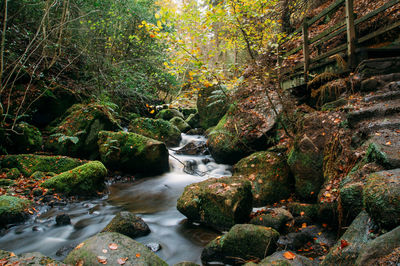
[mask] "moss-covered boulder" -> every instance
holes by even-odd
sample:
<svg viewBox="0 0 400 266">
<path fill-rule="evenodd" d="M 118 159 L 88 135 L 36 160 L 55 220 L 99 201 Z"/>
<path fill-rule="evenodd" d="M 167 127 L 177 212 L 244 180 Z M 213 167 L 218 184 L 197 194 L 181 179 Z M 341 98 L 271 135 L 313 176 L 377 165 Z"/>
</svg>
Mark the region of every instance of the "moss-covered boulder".
<svg viewBox="0 0 400 266">
<path fill-rule="evenodd" d="M 248 224 L 237 224 L 231 228 L 229 232 L 220 237 L 218 237 L 207 245 L 202 252 L 201 259 L 204 264 L 216 261 L 231 264 L 242 263 L 245 261 L 257 259 L 262 259 L 266 256 L 272 254 L 276 249 L 276 242 L 279 237 L 279 233 L 275 230 L 269 227 L 260 226 Z"/>
<path fill-rule="evenodd" d="M 15 180 L 16 179 L 20 178 L 21 174 L 21 173 L 18 168 L 11 168 L 10 170 L 5 173 L 5 174 L 7 178 Z"/>
<path fill-rule="evenodd" d="M 260 263 L 256 264 L 247 263 L 245 266 L 258 265 L 265 266 L 269 265 L 282 266 L 308 266 L 317 265 L 313 261 L 306 257 L 297 254 L 292 252 L 290 254 L 290 259 L 286 258 L 284 254 L 288 251 L 278 251 L 263 259 Z"/>
<path fill-rule="evenodd" d="M 17 155 L 10 155 L 0 156 L 0 162 L 2 168 L 16 168 L 24 175 L 30 177 L 35 171 L 48 172 L 52 172 L 58 174 L 67 171 L 84 164 L 86 161 L 81 160 L 67 157 L 63 156 L 49 156 L 26 154 L 21 154 Z"/>
<path fill-rule="evenodd" d="M 103 131 L 99 133 L 99 139 L 98 144 L 102 162 L 110 168 L 124 171 L 128 173 L 141 173 L 153 175 L 163 173 L 169 170 L 169 156 L 168 151 L 164 143 L 133 133 Z"/>
<path fill-rule="evenodd" d="M 0 187 L 2 188 L 6 188 L 15 184 L 17 182 L 11 179 L 4 178 L 0 178 Z"/>
<path fill-rule="evenodd" d="M 197 128 L 200 127 L 200 117 L 198 113 L 194 113 L 196 114 L 190 114 L 188 118 L 185 121 L 185 122 L 190 125 L 189 126 L 193 128 Z"/>
<path fill-rule="evenodd" d="M 293 225 L 293 218 L 292 214 L 288 211 L 282 208 L 275 208 L 271 209 L 268 209 L 267 212 L 256 216 L 250 220 L 250 224 L 261 225 L 266 227 L 270 227 L 276 230 L 281 233 Z"/>
<path fill-rule="evenodd" d="M 179 118 L 184 119 L 184 115 L 182 113 L 175 109 L 164 109 L 160 111 L 156 116 L 157 119 L 161 119 L 169 121 L 170 120 L 175 117 L 181 117 Z"/>
<path fill-rule="evenodd" d="M 391 170 L 374 173 L 368 176 L 367 182 L 363 192 L 363 197 L 364 205 L 367 211 L 374 220 L 376 222 L 382 227 L 386 229 L 392 229 L 400 225 L 400 169 L 394 169 L 396 170 Z"/>
<path fill-rule="evenodd" d="M 178 146 L 181 140 L 181 131 L 174 125 L 168 121 L 160 119 L 141 118 L 137 118 L 130 123 L 129 127 L 129 131 L 135 133 L 163 142 L 168 146 Z"/>
<path fill-rule="evenodd" d="M 108 107 L 96 104 L 87 104 L 89 105 L 76 104 L 67 111 L 67 115 L 61 122 L 51 129 L 50 134 L 45 146 L 49 150 L 58 154 L 76 156 L 85 158 L 94 159 L 98 157 L 98 145 L 97 147 L 98 133 L 102 130 L 115 130 L 119 128 L 118 123 L 114 117 L 114 115 Z"/>
<path fill-rule="evenodd" d="M 59 261 L 57 261 L 38 252 L 36 252 L 24 253 L 17 256 L 14 253 L 0 250 L 0 262 L 5 262 L 4 266 L 5 265 L 42 265 L 65 266 L 65 264 Z"/>
<path fill-rule="evenodd" d="M 0 227 L 2 227 L 9 224 L 23 222 L 28 216 L 28 208 L 31 207 L 31 202 L 27 200 L 12 196 L 4 195 L 0 197 Z"/>
<path fill-rule="evenodd" d="M 180 131 L 184 133 L 190 130 L 191 128 L 192 127 L 181 118 L 179 117 L 175 117 L 171 119 L 170 122 L 177 127 Z"/>
<path fill-rule="evenodd" d="M 354 265 L 397 265 L 399 262 L 400 240 L 400 226 L 382 235 L 364 245 Z"/>
<path fill-rule="evenodd" d="M 205 129 L 212 127 L 218 124 L 219 120 L 224 116 L 228 108 L 226 101 L 221 101 L 217 102 L 210 97 L 214 95 L 213 92 L 221 89 L 216 86 L 206 87 L 201 89 L 198 94 L 197 103 L 197 107 L 200 119 L 200 126 Z"/>
<path fill-rule="evenodd" d="M 104 182 L 107 174 L 107 170 L 101 162 L 97 161 L 92 161 L 68 171 L 62 173 L 55 176 L 44 182 L 41 186 L 45 188 L 49 188 L 61 193 L 68 195 L 94 195 L 98 192 L 104 190 L 105 186 Z"/>
<path fill-rule="evenodd" d="M 354 263 L 362 250 L 364 245 L 370 240 L 368 233 L 372 226 L 369 215 L 363 210 L 357 217 L 336 244 L 331 248 L 329 253 L 326 256 L 321 265 L 360 265 Z"/>
<path fill-rule="evenodd" d="M 125 211 L 118 213 L 111 221 L 101 232 L 116 232 L 127 236 L 133 238 L 144 236 L 150 233 L 150 230 L 148 226 L 141 218 L 137 216 L 132 213 Z"/>
<path fill-rule="evenodd" d="M 74 250 L 69 253 L 64 262 L 68 264 L 87 266 L 108 264 L 109 265 L 144 265 L 165 266 L 169 265 L 161 259 L 147 248 L 138 242 L 128 237 L 118 233 L 102 232 L 86 240 L 77 246 Z M 108 252 L 104 254 L 103 250 L 107 250 Z"/>
<path fill-rule="evenodd" d="M 255 151 L 265 150 L 276 143 L 277 139 L 277 122 L 282 110 L 282 106 L 279 101 L 277 94 L 273 93 L 267 94 L 266 90 L 261 90 L 255 89 L 249 92 L 249 88 L 239 89 L 233 97 L 236 101 L 209 134 L 208 144 L 210 152 L 218 163 L 224 163 L 233 164 Z M 257 97 L 258 104 L 253 104 L 254 97 Z M 267 99 L 270 98 L 271 102 Z"/>
<path fill-rule="evenodd" d="M 251 186 L 249 182 L 229 177 L 219 178 L 211 178 L 201 182 L 192 184 L 186 187 L 183 193 L 178 200 L 177 205 L 178 210 L 192 221 L 199 222 L 220 230 L 225 230 L 231 228 L 234 224 L 239 223 L 247 222 L 252 208 L 252 201 Z"/>
<path fill-rule="evenodd" d="M 35 127 L 25 122 L 21 122 L 15 126 L 14 131 L 10 135 L 9 139 L 11 142 L 7 147 L 7 151 L 15 153 L 35 152 L 41 150 L 43 140 L 41 132 Z"/>
<path fill-rule="evenodd" d="M 293 186 L 293 181 L 290 172 L 290 170 L 286 162 L 286 157 L 282 154 L 266 151 L 261 152 L 257 152 L 247 157 L 240 160 L 234 167 L 234 175 L 249 181 L 252 185 L 253 201 L 253 206 L 258 207 L 277 202 L 282 199 L 285 199 L 289 197 Z"/>
</svg>

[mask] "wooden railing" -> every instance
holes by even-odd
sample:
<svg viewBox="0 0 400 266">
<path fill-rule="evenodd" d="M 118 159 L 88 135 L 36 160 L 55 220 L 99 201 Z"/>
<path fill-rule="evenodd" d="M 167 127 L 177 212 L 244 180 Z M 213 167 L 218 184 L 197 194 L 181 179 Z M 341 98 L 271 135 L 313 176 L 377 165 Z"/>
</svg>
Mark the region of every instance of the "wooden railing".
<svg viewBox="0 0 400 266">
<path fill-rule="evenodd" d="M 362 17 L 355 19 L 354 8 L 354 0 L 337 0 L 323 11 L 313 18 L 304 20 L 302 26 L 295 30 L 291 35 L 302 34 L 302 46 L 297 47 L 283 54 L 284 59 L 302 50 L 303 52 L 303 62 L 299 63 L 293 68 L 287 70 L 281 74 L 289 79 L 293 76 L 298 76 L 302 74 L 304 78 L 303 84 L 307 83 L 310 70 L 320 67 L 326 64 L 326 60 L 330 57 L 341 52 L 346 52 L 347 58 L 347 64 L 348 70 L 352 70 L 356 65 L 355 51 L 357 47 L 362 47 L 362 44 L 380 35 L 400 26 L 400 20 L 370 33 L 364 36 L 356 36 L 356 27 L 361 23 L 368 21 L 373 17 L 399 3 L 400 0 L 391 0 L 373 11 Z M 309 28 L 320 19 L 333 13 L 345 4 L 346 17 L 344 20 L 332 26 L 316 36 L 310 39 L 309 36 Z M 310 45 L 318 46 L 344 32 L 347 32 L 347 43 L 338 46 L 331 50 L 313 58 L 310 57 Z"/>
</svg>

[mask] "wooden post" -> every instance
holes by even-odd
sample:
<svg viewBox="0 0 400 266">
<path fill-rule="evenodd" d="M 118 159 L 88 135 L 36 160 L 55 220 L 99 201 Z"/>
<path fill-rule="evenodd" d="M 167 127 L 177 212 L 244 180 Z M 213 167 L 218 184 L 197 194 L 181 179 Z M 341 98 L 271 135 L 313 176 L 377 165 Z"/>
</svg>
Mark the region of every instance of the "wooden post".
<svg viewBox="0 0 400 266">
<path fill-rule="evenodd" d="M 310 61 L 309 48 L 308 29 L 308 24 L 306 18 L 303 23 L 302 29 L 303 41 L 303 48 L 304 66 L 304 80 L 306 84 L 308 81 L 309 67 Z"/>
<path fill-rule="evenodd" d="M 355 54 L 356 38 L 355 34 L 354 15 L 354 9 L 353 0 L 346 0 L 346 15 L 347 35 L 347 46 L 348 64 L 348 68 L 351 70 L 355 68 L 356 61 L 355 58 Z"/>
</svg>

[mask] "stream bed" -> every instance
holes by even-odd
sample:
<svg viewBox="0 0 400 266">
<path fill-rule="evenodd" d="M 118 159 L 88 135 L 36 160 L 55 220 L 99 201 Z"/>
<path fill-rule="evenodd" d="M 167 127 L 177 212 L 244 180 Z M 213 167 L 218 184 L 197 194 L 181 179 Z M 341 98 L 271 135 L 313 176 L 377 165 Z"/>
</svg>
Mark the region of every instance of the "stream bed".
<svg viewBox="0 0 400 266">
<path fill-rule="evenodd" d="M 204 246 L 218 235 L 217 231 L 199 225 L 186 222 L 185 217 L 176 210 L 176 202 L 186 186 L 192 183 L 199 182 L 211 177 L 231 176 L 230 166 L 216 164 L 210 155 L 202 156 L 176 155 L 174 151 L 170 151 L 170 171 L 159 176 L 144 178 L 128 183 L 116 183 L 109 186 L 110 193 L 103 198 L 66 204 L 42 209 L 37 217 L 23 224 L 12 227 L 0 235 L 0 249 L 11 251 L 17 254 L 36 251 L 58 260 L 63 260 L 70 250 L 83 241 L 101 231 L 111 220 L 117 212 L 124 210 L 137 214 L 149 225 L 151 231 L 149 235 L 134 239 L 144 244 L 156 243 L 161 245 L 161 249 L 155 253 L 171 265 L 183 261 L 189 261 L 200 263 L 200 255 Z M 71 217 L 71 225 L 61 226 L 55 226 L 55 217 L 63 212 Z M 205 175 L 192 175 L 185 173 L 183 163 L 189 160 L 196 165 L 197 171 Z M 192 141 L 207 141 L 203 136 L 191 136 L 183 134 L 180 147 Z"/>
</svg>

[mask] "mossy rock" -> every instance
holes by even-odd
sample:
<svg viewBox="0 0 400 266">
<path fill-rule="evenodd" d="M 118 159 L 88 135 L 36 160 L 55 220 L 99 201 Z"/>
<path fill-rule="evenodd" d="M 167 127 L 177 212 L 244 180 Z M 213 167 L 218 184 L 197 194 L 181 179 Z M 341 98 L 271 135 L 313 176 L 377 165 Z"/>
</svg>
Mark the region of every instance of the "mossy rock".
<svg viewBox="0 0 400 266">
<path fill-rule="evenodd" d="M 180 131 L 184 133 L 190 130 L 191 128 L 192 127 L 181 118 L 179 117 L 175 117 L 171 119 L 170 122 L 177 127 Z"/>
<path fill-rule="evenodd" d="M 49 188 L 53 189 L 58 192 L 68 195 L 96 195 L 97 192 L 104 190 L 105 186 L 104 182 L 107 174 L 107 170 L 101 162 L 97 161 L 92 161 L 68 171 L 55 176 L 48 180 L 44 182 L 41 186 L 45 188 Z"/>
<path fill-rule="evenodd" d="M 175 266 L 199 266 L 201 265 L 191 262 L 181 262 L 179 263 L 173 265 Z"/>
<path fill-rule="evenodd" d="M 268 208 L 267 213 L 258 215 L 251 219 L 249 223 L 252 224 L 257 225 L 261 225 L 266 227 L 270 227 L 281 233 L 282 233 L 288 229 L 289 227 L 293 225 L 293 218 L 292 214 L 288 211 L 282 208 L 272 208 L 274 209 L 269 209 Z"/>
<path fill-rule="evenodd" d="M 12 168 L 6 173 L 6 177 L 14 180 L 20 178 L 21 174 L 21 173 L 18 168 Z"/>
<path fill-rule="evenodd" d="M 13 223 L 18 223 L 23 221 L 29 216 L 27 211 L 30 206 L 31 208 L 31 202 L 27 200 L 12 196 L 4 195 L 0 197 L 0 227 Z"/>
<path fill-rule="evenodd" d="M 346 99 L 340 98 L 340 99 L 330 102 L 324 104 L 321 108 L 322 111 L 330 111 L 342 106 L 346 105 L 348 101 Z"/>
<path fill-rule="evenodd" d="M 191 114 L 194 114 L 198 113 L 198 112 L 196 108 L 183 108 L 181 111 L 181 112 L 184 116 L 185 121 Z"/>
<path fill-rule="evenodd" d="M 150 233 L 150 230 L 147 224 L 139 217 L 129 212 L 125 211 L 123 212 L 119 212 L 111 221 L 101 232 L 116 232 L 127 236 L 133 238 L 144 236 Z"/>
<path fill-rule="evenodd" d="M 364 245 L 354 265 L 397 265 L 399 256 L 400 240 L 400 225 L 394 229 L 380 236 Z M 396 261 L 391 261 L 391 256 L 392 254 Z"/>
<path fill-rule="evenodd" d="M 218 230 L 225 230 L 231 228 L 234 224 L 239 223 L 247 222 L 252 208 L 252 201 L 251 186 L 249 182 L 229 177 L 219 178 L 211 178 L 201 182 L 192 184 L 186 187 L 183 193 L 178 200 L 177 205 L 177 209 L 191 221 L 200 222 Z"/>
<path fill-rule="evenodd" d="M 1 178 L 0 181 L 0 187 L 5 188 L 6 188 L 15 184 L 16 182 L 14 180 Z"/>
<path fill-rule="evenodd" d="M 86 240 L 69 253 L 64 262 L 68 264 L 75 265 L 79 264 L 83 266 L 102 265 L 99 261 L 98 255 L 109 265 L 118 265 L 118 259 L 123 258 L 128 258 L 125 262 L 125 266 L 138 265 L 167 266 L 168 264 L 161 259 L 146 247 L 138 242 L 128 237 L 118 233 L 102 232 Z M 113 243 L 117 245 L 117 249 L 113 250 L 110 250 L 109 245 Z M 103 253 L 104 249 L 109 251 L 107 253 Z"/>
<path fill-rule="evenodd" d="M 163 142 L 168 146 L 178 146 L 181 140 L 181 131 L 174 125 L 168 121 L 160 119 L 141 118 L 137 118 L 130 123 L 129 127 L 129 131 L 135 133 Z"/>
<path fill-rule="evenodd" d="M 326 256 L 321 265 L 359 265 L 354 263 L 362 250 L 364 245 L 370 240 L 368 233 L 372 226 L 369 215 L 363 210 L 356 218 L 336 244 L 331 248 L 329 253 Z M 348 243 L 348 246 L 343 247 L 342 243 Z"/>
<path fill-rule="evenodd" d="M 216 86 L 211 86 L 207 87 L 201 89 L 198 94 L 197 103 L 197 107 L 200 118 L 200 126 L 205 129 L 207 129 L 216 125 L 217 125 L 220 120 L 225 114 L 228 109 L 228 104 L 224 101 L 211 105 L 214 101 L 209 97 L 213 95 L 213 92 L 220 89 Z"/>
<path fill-rule="evenodd" d="M 178 118 L 184 119 L 184 115 L 182 113 L 175 109 L 164 109 L 160 111 L 156 116 L 157 119 L 161 119 L 169 121 L 170 120 L 175 117 L 180 117 Z"/>
<path fill-rule="evenodd" d="M 316 265 L 313 261 L 306 257 L 297 254 L 292 252 L 295 258 L 291 259 L 287 259 L 284 255 L 287 251 L 278 251 L 265 258 L 259 263 L 257 265 L 265 266 L 269 265 L 280 266 L 309 266 Z M 250 266 L 250 264 L 245 264 L 245 266 Z"/>
<path fill-rule="evenodd" d="M 24 253 L 17 256 L 11 252 L 4 251 L 0 251 L 0 259 L 6 261 L 7 265 L 45 265 L 62 266 L 66 265 L 64 263 L 57 261 L 38 252 L 36 252 Z"/>
<path fill-rule="evenodd" d="M 49 156 L 26 154 L 21 154 L 17 155 L 6 155 L 0 157 L 1 167 L 4 168 L 18 168 L 24 176 L 30 177 L 35 171 L 48 172 L 53 172 L 57 174 L 67 171 L 84 164 L 86 161 L 81 160 L 63 156 Z"/>
<path fill-rule="evenodd" d="M 318 217 L 319 208 L 318 204 L 313 204 L 296 202 L 292 202 L 288 204 L 288 209 L 291 213 L 292 215 L 297 216 L 303 216 L 303 215 L 308 217 L 311 219 L 316 220 Z"/>
<path fill-rule="evenodd" d="M 298 196 L 302 199 L 308 200 L 315 199 L 320 191 L 321 187 L 324 182 L 323 170 L 323 154 L 316 152 L 314 152 L 306 148 L 302 149 L 302 146 L 313 146 L 310 140 L 302 139 L 299 144 L 295 144 L 291 150 L 288 157 L 288 164 L 294 176 L 295 182 L 295 191 Z M 305 144 L 309 141 L 309 145 Z"/>
<path fill-rule="evenodd" d="M 184 121 L 192 128 L 196 128 L 200 127 L 200 117 L 198 113 L 193 113 L 195 114 L 190 114 L 188 118 Z"/>
<path fill-rule="evenodd" d="M 363 192 L 363 200 L 365 208 L 372 218 L 376 222 L 382 227 L 386 229 L 392 229 L 400 225 L 400 169 L 394 169 L 396 170 L 391 170 L 374 173 L 368 176 L 366 185 Z"/>
<path fill-rule="evenodd" d="M 279 200 L 288 198 L 292 192 L 293 182 L 290 172 L 290 170 L 286 162 L 286 157 L 282 154 L 272 152 L 264 151 L 262 152 L 258 152 L 240 160 L 234 167 L 234 175 L 249 181 L 252 185 L 253 201 L 253 206 L 259 207 L 278 202 Z"/>
<path fill-rule="evenodd" d="M 17 132 L 10 135 L 10 139 L 12 144 L 13 145 L 7 146 L 7 150 L 13 152 L 18 153 L 33 152 L 41 150 L 43 141 L 42 135 L 40 131 L 35 127 L 25 122 L 20 122 L 22 123 L 17 124 L 14 130 Z"/>
<path fill-rule="evenodd" d="M 42 180 L 47 177 L 52 177 L 58 174 L 51 172 L 47 172 L 37 171 L 33 173 L 29 178 L 32 180 Z"/>
<path fill-rule="evenodd" d="M 257 259 L 262 259 L 266 256 L 272 254 L 276 249 L 276 242 L 279 237 L 279 233 L 275 230 L 269 227 L 267 227 L 249 224 L 237 224 L 230 229 L 229 232 L 220 237 L 218 237 L 207 245 L 202 252 L 201 259 L 204 265 L 205 264 L 216 261 L 230 264 L 234 264 L 245 261 Z"/>
<path fill-rule="evenodd" d="M 99 134 L 99 141 L 98 141 L 101 160 L 107 167 L 120 170 L 129 173 L 141 173 L 151 175 L 161 174 L 169 170 L 169 154 L 165 144 L 156 140 L 148 138 L 144 136 L 133 133 L 101 131 Z"/>
<path fill-rule="evenodd" d="M 51 134 L 45 145 L 46 149 L 58 154 L 74 156 L 78 156 L 82 158 L 96 159 L 99 156 L 97 143 L 98 139 L 98 133 L 103 130 L 115 130 L 120 128 L 118 122 L 114 117 L 114 115 L 107 106 L 95 104 L 81 105 L 83 104 L 77 104 L 68 109 L 68 114 L 61 122 L 51 129 Z"/>
</svg>

